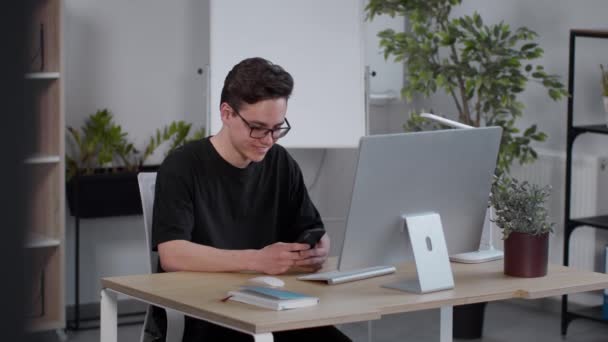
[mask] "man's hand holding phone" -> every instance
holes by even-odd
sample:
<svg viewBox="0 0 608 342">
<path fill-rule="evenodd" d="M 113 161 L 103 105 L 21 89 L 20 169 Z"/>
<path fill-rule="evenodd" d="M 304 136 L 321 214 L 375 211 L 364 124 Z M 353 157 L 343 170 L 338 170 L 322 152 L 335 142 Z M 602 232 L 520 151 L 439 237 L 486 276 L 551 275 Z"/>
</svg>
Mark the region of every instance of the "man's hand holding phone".
<svg viewBox="0 0 608 342">
<path fill-rule="evenodd" d="M 325 229 L 323 228 L 314 228 L 303 231 L 300 235 L 299 235 L 295 242 L 300 243 L 304 243 L 309 244 L 311 248 L 315 247 L 315 245 L 319 242 L 323 235 L 325 235 Z"/>
<path fill-rule="evenodd" d="M 313 272 L 319 270 L 328 257 L 330 248 L 330 240 L 323 228 L 315 228 L 304 231 L 295 242 L 310 244 L 311 248 L 307 250 L 299 251 L 300 254 L 304 259 L 296 261 L 296 265 L 308 271 Z"/>
</svg>

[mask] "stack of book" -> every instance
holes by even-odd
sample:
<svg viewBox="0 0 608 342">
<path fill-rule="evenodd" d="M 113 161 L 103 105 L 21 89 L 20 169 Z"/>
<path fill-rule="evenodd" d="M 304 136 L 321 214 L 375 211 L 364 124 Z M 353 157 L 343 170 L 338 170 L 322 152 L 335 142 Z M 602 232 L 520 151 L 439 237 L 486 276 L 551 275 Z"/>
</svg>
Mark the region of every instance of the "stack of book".
<svg viewBox="0 0 608 342">
<path fill-rule="evenodd" d="M 228 297 L 225 299 L 240 302 L 278 311 L 313 306 L 319 303 L 319 298 L 300 293 L 259 286 L 244 286 L 237 290 L 228 292 Z"/>
</svg>

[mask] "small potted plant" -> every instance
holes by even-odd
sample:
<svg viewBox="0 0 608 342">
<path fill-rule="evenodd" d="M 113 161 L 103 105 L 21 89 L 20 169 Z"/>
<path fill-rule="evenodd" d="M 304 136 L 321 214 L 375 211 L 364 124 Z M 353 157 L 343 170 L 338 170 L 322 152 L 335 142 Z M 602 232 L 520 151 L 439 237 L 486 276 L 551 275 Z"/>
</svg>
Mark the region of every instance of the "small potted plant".
<svg viewBox="0 0 608 342">
<path fill-rule="evenodd" d="M 602 64 L 600 64 L 601 74 L 602 94 L 603 98 L 603 102 L 606 118 L 606 123 L 608 127 L 608 73 L 604 68 Z"/>
<path fill-rule="evenodd" d="M 555 223 L 548 222 L 548 213 L 545 207 L 545 203 L 550 194 L 550 186 L 541 187 L 527 182 L 519 182 L 515 179 L 504 176 L 495 178 L 492 188 L 491 203 L 495 209 L 496 217 L 493 221 L 502 229 L 504 244 L 504 274 L 519 277 L 541 277 L 546 275 L 547 271 L 549 243 L 549 235 L 553 230 Z"/>
</svg>

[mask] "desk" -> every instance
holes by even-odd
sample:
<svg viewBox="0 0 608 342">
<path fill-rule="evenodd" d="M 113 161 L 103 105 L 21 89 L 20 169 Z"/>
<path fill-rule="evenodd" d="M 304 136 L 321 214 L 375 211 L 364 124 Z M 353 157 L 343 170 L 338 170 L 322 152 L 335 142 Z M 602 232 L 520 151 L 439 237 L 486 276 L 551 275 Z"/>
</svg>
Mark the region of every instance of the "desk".
<svg viewBox="0 0 608 342">
<path fill-rule="evenodd" d="M 228 290 L 236 289 L 252 276 L 251 274 L 231 273 L 202 273 L 182 272 L 102 278 L 101 305 L 101 342 L 117 342 L 116 294 L 121 293 L 147 303 L 182 312 L 187 315 L 253 335 L 256 341 L 273 341 L 271 332 L 380 319 L 383 315 L 436 308 L 441 308 L 440 342 L 452 342 L 452 306 L 458 305 L 518 298 L 532 299 L 608 288 L 608 275 L 586 271 L 581 271 L 558 265 L 549 265 L 548 276 L 541 278 L 516 278 L 503 275 L 503 260 L 479 264 L 451 264 L 455 282 L 455 289 L 422 295 L 412 294 L 384 288 L 379 285 L 416 275 L 413 264 L 401 264 L 395 274 L 348 283 L 330 286 L 320 283 L 297 281 L 294 274 L 282 276 L 286 289 L 320 297 L 319 305 L 307 308 L 277 312 L 231 301 L 221 302 Z"/>
</svg>

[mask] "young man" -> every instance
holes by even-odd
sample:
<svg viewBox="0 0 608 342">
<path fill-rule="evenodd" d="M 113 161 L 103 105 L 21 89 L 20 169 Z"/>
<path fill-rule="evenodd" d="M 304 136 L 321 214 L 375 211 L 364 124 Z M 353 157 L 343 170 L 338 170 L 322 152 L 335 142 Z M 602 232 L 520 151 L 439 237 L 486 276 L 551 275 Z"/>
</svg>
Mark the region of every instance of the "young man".
<svg viewBox="0 0 608 342">
<path fill-rule="evenodd" d="M 286 116 L 288 99 L 293 89 L 293 78 L 284 69 L 262 58 L 250 58 L 239 63 L 227 74 L 221 96 L 220 107 L 222 127 L 217 135 L 187 144 L 173 152 L 163 163 L 157 175 L 152 229 L 153 249 L 159 251 L 160 271 L 192 271 L 211 272 L 252 271 L 268 274 L 281 274 L 295 266 L 313 271 L 320 268 L 327 258 L 330 247 L 329 237 L 325 234 L 313 249 L 308 245 L 294 242 L 302 231 L 323 226 L 320 216 L 308 195 L 300 169 L 285 149 L 275 143 L 289 132 L 290 126 Z M 187 317 L 183 341 L 252 340 L 251 336 Z M 349 341 L 347 337 L 333 327 L 316 328 L 275 333 L 275 341 L 323 340 L 334 341 Z M 160 326 L 164 326 L 161 310 L 155 310 L 155 320 Z"/>
</svg>

